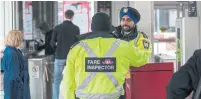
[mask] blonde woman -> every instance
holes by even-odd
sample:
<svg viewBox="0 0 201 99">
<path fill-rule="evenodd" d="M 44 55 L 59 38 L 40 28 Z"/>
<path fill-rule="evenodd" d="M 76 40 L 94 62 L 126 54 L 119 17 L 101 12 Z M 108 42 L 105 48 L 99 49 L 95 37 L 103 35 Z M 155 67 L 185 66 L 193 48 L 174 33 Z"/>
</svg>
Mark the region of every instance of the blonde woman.
<svg viewBox="0 0 201 99">
<path fill-rule="evenodd" d="M 23 35 L 21 31 L 17 30 L 10 30 L 6 36 L 5 41 L 6 49 L 5 47 L 3 58 L 2 56 L 2 61 L 1 65 L 4 72 L 4 99 L 30 99 L 29 79 L 28 71 L 28 67 L 27 60 L 25 60 L 20 50 L 18 49 L 21 44 L 23 40 Z"/>
</svg>

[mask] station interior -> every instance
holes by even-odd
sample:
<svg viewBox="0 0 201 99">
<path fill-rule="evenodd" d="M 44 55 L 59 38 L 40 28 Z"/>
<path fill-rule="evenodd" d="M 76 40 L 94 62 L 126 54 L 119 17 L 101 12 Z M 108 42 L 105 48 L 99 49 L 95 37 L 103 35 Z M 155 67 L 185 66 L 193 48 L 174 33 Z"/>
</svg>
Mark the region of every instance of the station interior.
<svg viewBox="0 0 201 99">
<path fill-rule="evenodd" d="M 130 69 L 131 74 L 128 78 L 128 86 L 133 84 L 133 86 L 126 89 L 127 93 L 127 99 L 147 99 L 146 96 L 150 99 L 166 99 L 166 85 L 174 73 L 179 70 L 179 68 L 185 64 L 189 58 L 193 55 L 194 51 L 201 48 L 201 1 L 0 1 L 0 50 L 3 50 L 5 47 L 4 43 L 5 37 L 8 31 L 16 29 L 22 31 L 24 40 L 23 41 L 23 47 L 20 49 L 24 55 L 28 57 L 29 66 L 30 86 L 31 99 L 52 99 L 52 89 L 54 65 L 54 58 L 46 56 L 44 50 L 38 52 L 37 47 L 41 44 L 45 44 L 45 33 L 38 28 L 43 25 L 46 31 L 53 29 L 65 20 L 65 15 L 64 14 L 67 9 L 71 9 L 75 12 L 75 16 L 72 22 L 80 28 L 80 34 L 84 34 L 91 31 L 91 22 L 93 15 L 100 11 L 110 16 L 112 25 L 116 27 L 120 25 L 120 9 L 123 7 L 132 7 L 138 10 L 141 16 L 141 18 L 137 26 L 139 31 L 143 31 L 148 37 L 152 44 L 152 53 L 147 64 L 146 70 L 142 69 Z M 1 99 L 3 99 L 4 94 L 3 85 L 3 74 L 1 74 L 1 80 L 0 93 Z M 36 65 L 39 70 L 37 72 L 33 72 Z M 62 94 L 59 99 L 64 99 Z M 139 90 L 138 92 L 134 90 Z"/>
</svg>

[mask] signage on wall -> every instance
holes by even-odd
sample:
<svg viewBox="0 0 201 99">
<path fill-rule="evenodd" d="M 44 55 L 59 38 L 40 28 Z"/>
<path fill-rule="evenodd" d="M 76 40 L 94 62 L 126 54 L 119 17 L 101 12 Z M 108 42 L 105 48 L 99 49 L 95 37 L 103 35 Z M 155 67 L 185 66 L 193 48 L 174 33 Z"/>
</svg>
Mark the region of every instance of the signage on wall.
<svg viewBox="0 0 201 99">
<path fill-rule="evenodd" d="M 35 78 L 39 78 L 39 66 L 32 66 L 32 70 L 31 77 Z"/>
<path fill-rule="evenodd" d="M 33 34 L 32 27 L 32 11 L 33 13 L 32 8 L 32 1 L 24 1 L 23 4 L 23 27 L 24 39 L 27 40 L 32 40 L 33 39 L 32 32 Z"/>
<path fill-rule="evenodd" d="M 67 11 L 69 9 L 74 11 L 74 14 L 73 23 L 79 27 L 80 29 L 80 34 L 86 33 L 89 32 L 90 28 L 89 30 L 90 23 L 88 22 L 90 21 L 89 18 L 89 2 L 85 1 L 63 1 L 63 18 L 65 21 L 65 11 Z"/>
<path fill-rule="evenodd" d="M 191 17 L 197 17 L 197 7 L 196 3 L 198 2 L 195 1 L 189 1 L 188 4 L 188 16 Z"/>
</svg>

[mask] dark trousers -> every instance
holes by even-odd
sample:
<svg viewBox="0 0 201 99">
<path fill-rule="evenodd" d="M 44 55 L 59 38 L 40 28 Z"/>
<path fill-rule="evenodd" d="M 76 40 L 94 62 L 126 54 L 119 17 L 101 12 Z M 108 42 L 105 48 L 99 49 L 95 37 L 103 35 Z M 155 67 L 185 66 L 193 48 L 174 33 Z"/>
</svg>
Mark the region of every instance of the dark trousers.
<svg viewBox="0 0 201 99">
<path fill-rule="evenodd" d="M 126 84 L 125 81 L 123 85 L 124 91 L 124 95 L 122 95 L 118 98 L 121 99 L 126 99 Z"/>
<path fill-rule="evenodd" d="M 125 95 L 122 95 L 118 98 L 121 99 L 126 99 Z"/>
</svg>

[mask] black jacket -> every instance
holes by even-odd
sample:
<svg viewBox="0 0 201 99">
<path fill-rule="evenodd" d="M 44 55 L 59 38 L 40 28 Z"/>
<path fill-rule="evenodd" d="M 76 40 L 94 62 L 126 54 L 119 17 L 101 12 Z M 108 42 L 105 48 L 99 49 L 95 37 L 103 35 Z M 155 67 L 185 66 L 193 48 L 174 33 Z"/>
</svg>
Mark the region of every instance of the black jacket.
<svg viewBox="0 0 201 99">
<path fill-rule="evenodd" d="M 77 40 L 78 41 L 74 44 L 76 45 L 79 41 L 87 39 L 91 39 L 99 37 L 106 38 L 116 38 L 114 34 L 112 33 L 110 32 L 112 31 L 96 31 L 94 32 L 90 32 L 85 34 L 79 35 L 76 36 Z"/>
<path fill-rule="evenodd" d="M 51 46 L 50 44 L 53 32 L 53 30 L 51 30 L 47 32 L 45 36 L 45 55 L 50 55 L 54 54 L 54 50 Z"/>
<path fill-rule="evenodd" d="M 75 44 L 76 38 L 75 40 L 76 35 L 79 35 L 80 33 L 79 27 L 78 27 L 75 25 L 70 21 L 64 21 L 63 23 L 59 25 L 54 28 L 52 37 L 51 42 L 52 49 L 53 47 L 55 50 L 55 58 L 58 59 L 66 59 L 67 57 L 68 51 L 69 53 L 70 48 L 73 44 L 74 42 Z M 56 44 L 57 42 L 57 46 Z"/>
<path fill-rule="evenodd" d="M 38 47 L 38 49 L 39 51 L 43 49 L 45 49 L 45 55 L 50 55 L 54 54 L 54 50 L 51 46 L 50 44 L 53 32 L 53 29 L 49 30 L 46 34 L 45 32 L 45 44 L 41 46 Z"/>
<path fill-rule="evenodd" d="M 135 39 L 137 37 L 138 33 L 137 32 L 137 28 L 134 28 L 129 34 L 125 35 L 122 33 L 122 29 L 121 26 L 117 26 L 119 27 L 115 27 L 114 31 L 116 32 L 113 32 L 117 37 L 122 39 L 123 40 L 129 41 Z"/>
<path fill-rule="evenodd" d="M 76 38 L 76 42 L 71 46 L 71 50 L 75 45 L 80 44 L 78 43 L 82 40 L 91 39 L 99 37 L 106 38 L 118 38 L 112 33 L 110 32 L 112 31 L 97 31 L 95 32 L 90 32 L 85 34 L 77 35 Z"/>
<path fill-rule="evenodd" d="M 185 99 L 193 90 L 195 94 L 201 75 L 201 50 L 196 50 L 193 55 L 177 72 L 173 74 L 173 75 L 169 83 L 168 82 L 166 93 L 167 91 L 167 99 Z M 200 98 L 198 99 L 201 99 L 201 95 Z"/>
</svg>

